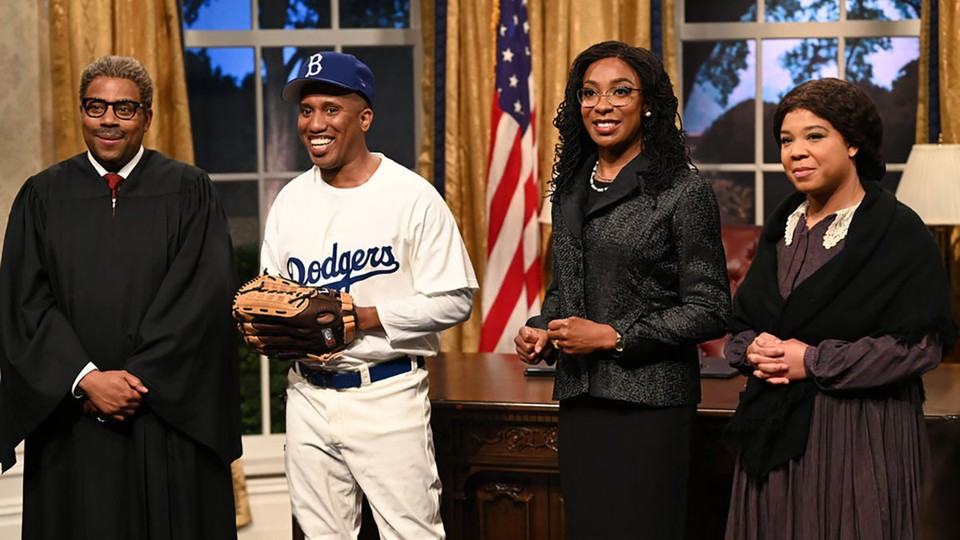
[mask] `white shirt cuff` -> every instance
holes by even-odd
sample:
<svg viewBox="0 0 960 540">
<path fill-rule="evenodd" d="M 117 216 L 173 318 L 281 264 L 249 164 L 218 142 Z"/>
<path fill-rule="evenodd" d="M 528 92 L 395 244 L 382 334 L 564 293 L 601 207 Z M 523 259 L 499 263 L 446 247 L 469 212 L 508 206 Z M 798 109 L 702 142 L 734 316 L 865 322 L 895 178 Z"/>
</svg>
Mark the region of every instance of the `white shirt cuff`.
<svg viewBox="0 0 960 540">
<path fill-rule="evenodd" d="M 428 295 L 422 294 L 377 305 L 377 309 L 380 321 L 390 343 L 418 338 L 440 332 L 464 321 L 469 317 L 472 308 L 474 289 L 465 288 L 452 291 Z"/>
<path fill-rule="evenodd" d="M 72 394 L 74 397 L 79 399 L 85 397 L 85 393 L 78 387 L 80 381 L 90 372 L 98 369 L 92 362 L 88 362 L 88 364 L 84 367 L 76 378 L 73 384 L 72 389 Z"/>
</svg>

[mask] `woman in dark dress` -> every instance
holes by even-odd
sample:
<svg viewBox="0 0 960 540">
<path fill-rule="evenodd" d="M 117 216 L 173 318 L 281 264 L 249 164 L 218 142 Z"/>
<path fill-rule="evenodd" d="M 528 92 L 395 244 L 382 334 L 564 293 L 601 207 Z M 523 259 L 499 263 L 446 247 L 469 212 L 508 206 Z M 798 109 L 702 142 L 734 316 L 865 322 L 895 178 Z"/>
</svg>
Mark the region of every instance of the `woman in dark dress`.
<svg viewBox="0 0 960 540">
<path fill-rule="evenodd" d="M 677 120 L 677 99 L 660 61 L 648 51 L 618 42 L 604 42 L 588 48 L 575 59 L 555 122 L 560 134 L 553 180 L 553 278 L 545 297 L 541 314 L 521 328 L 515 341 L 518 354 L 525 362 L 558 362 L 554 397 L 560 401 L 559 446 L 561 485 L 569 539 L 683 539 L 692 430 L 700 394 L 697 343 L 722 335 L 729 308 L 729 291 L 716 202 L 709 184 L 694 174 Z"/>
<path fill-rule="evenodd" d="M 886 168 L 879 154 L 883 127 L 875 105 L 859 87 L 835 78 L 804 82 L 784 96 L 774 116 L 773 134 L 780 148 L 782 166 L 797 191 L 780 204 L 766 224 L 755 261 L 734 299 L 733 334 L 724 351 L 729 362 L 751 377 L 726 435 L 738 454 L 726 534 L 726 539 L 802 539 L 871 540 L 912 538 L 916 537 L 921 477 L 927 455 L 921 374 L 934 369 L 957 336 L 949 305 L 948 285 L 934 240 L 916 214 L 878 184 Z"/>
</svg>

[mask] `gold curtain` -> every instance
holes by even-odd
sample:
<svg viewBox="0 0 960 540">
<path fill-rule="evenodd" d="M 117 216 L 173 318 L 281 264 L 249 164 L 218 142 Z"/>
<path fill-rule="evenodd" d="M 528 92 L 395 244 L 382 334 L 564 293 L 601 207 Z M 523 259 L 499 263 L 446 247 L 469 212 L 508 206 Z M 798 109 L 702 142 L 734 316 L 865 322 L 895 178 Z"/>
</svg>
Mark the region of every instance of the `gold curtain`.
<svg viewBox="0 0 960 540">
<path fill-rule="evenodd" d="M 103 55 L 116 54 L 137 58 L 149 72 L 154 82 L 153 117 L 151 126 L 144 139 L 144 146 L 185 162 L 193 163 L 194 155 L 182 52 L 180 19 L 177 0 L 50 0 L 50 61 L 53 101 L 55 155 L 57 161 L 68 158 L 86 149 L 81 134 L 81 115 L 79 105 L 79 83 L 82 72 L 89 63 Z M 252 521 L 242 465 L 239 460 L 232 463 L 237 526 L 242 527 Z"/>
<path fill-rule="evenodd" d="M 496 0 L 448 0 L 447 8 L 446 48 L 444 162 L 446 199 L 458 223 L 482 286 L 486 254 L 485 177 L 489 147 L 496 36 L 495 27 Z M 544 191 L 549 179 L 558 135 L 551 122 L 561 101 L 570 65 L 578 53 L 592 44 L 607 40 L 620 40 L 642 47 L 650 48 L 651 0 L 598 0 L 591 2 L 572 0 L 528 0 L 528 7 L 536 105 L 540 182 Z M 425 60 L 423 90 L 426 126 L 419 163 L 421 174 L 433 181 L 434 117 L 435 2 L 426 0 L 421 9 Z M 443 334 L 442 350 L 477 351 L 482 311 L 477 303 L 469 321 Z M 665 64 L 674 82 L 678 81 L 674 31 L 674 0 L 661 0 Z"/>
<path fill-rule="evenodd" d="M 155 86 L 152 124 L 144 140 L 144 146 L 158 150 L 174 158 L 192 163 L 194 157 L 182 54 L 180 21 L 177 0 L 50 0 L 51 76 L 55 99 L 54 105 L 56 158 L 62 160 L 85 150 L 80 128 L 79 83 L 83 69 L 92 61 L 103 55 L 114 54 L 136 57 L 151 74 Z"/>
<path fill-rule="evenodd" d="M 960 64 L 956 61 L 960 56 L 960 42 L 957 38 L 960 33 L 960 2 L 952 1 L 939 1 L 938 28 L 939 53 L 938 60 L 939 82 L 939 102 L 942 142 L 946 144 L 960 144 Z M 951 282 L 951 302 L 955 316 L 960 317 L 960 227 L 949 227 L 947 234 L 950 239 L 944 238 L 944 242 L 948 242 L 948 269 Z M 960 361 L 960 349 L 955 348 L 949 357 L 953 361 Z"/>
<path fill-rule="evenodd" d="M 953 1 L 932 0 L 923 2 L 921 18 L 921 44 L 916 143 L 937 143 L 929 137 L 930 119 L 930 80 L 929 63 L 931 54 L 936 54 L 937 64 L 939 100 L 940 137 L 945 144 L 960 144 L 960 66 L 955 60 L 960 54 L 960 42 L 956 37 L 960 32 L 960 3 Z M 936 238 L 945 251 L 944 256 L 947 265 L 951 288 L 951 302 L 954 314 L 960 319 L 960 226 L 941 226 L 935 228 Z M 930 47 L 933 28 L 931 1 L 938 2 L 937 32 L 938 51 L 931 51 Z M 960 346 L 948 355 L 947 361 L 960 362 Z"/>
<path fill-rule="evenodd" d="M 918 81 L 918 100 L 915 139 L 916 143 L 920 144 L 929 143 L 929 126 L 930 72 L 929 68 L 931 27 L 931 10 L 929 1 L 923 1 L 921 9 L 921 20 L 920 55 Z"/>
<path fill-rule="evenodd" d="M 939 51 L 938 64 L 939 72 L 940 110 L 941 130 L 944 144 L 960 144 L 960 65 L 957 61 L 960 56 L 960 25 L 960 2 L 940 0 L 939 5 L 938 29 Z"/>
</svg>

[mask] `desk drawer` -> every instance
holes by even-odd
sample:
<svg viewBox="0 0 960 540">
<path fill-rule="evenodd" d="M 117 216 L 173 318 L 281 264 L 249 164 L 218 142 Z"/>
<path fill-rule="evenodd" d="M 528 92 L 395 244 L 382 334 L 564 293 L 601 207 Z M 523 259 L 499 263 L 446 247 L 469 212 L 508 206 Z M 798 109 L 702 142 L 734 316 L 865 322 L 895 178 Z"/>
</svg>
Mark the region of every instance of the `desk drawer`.
<svg viewBox="0 0 960 540">
<path fill-rule="evenodd" d="M 555 468 L 557 464 L 558 440 L 556 414 L 520 413 L 513 411 L 483 411 L 439 410 L 434 409 L 433 424 L 437 453 L 468 460 L 475 465 L 481 462 L 525 464 L 529 466 Z"/>
</svg>

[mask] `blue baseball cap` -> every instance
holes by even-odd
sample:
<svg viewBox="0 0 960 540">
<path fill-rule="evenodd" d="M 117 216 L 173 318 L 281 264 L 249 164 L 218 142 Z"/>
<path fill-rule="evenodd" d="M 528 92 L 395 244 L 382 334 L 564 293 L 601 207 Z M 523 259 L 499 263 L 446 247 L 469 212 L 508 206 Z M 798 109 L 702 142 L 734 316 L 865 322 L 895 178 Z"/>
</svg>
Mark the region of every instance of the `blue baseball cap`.
<svg viewBox="0 0 960 540">
<path fill-rule="evenodd" d="M 374 77 L 369 67 L 350 54 L 329 51 L 312 54 L 302 62 L 296 77 L 285 84 L 281 92 L 281 96 L 284 101 L 299 105 L 303 88 L 311 83 L 325 83 L 355 92 L 365 99 L 372 108 L 374 99 Z"/>
</svg>

